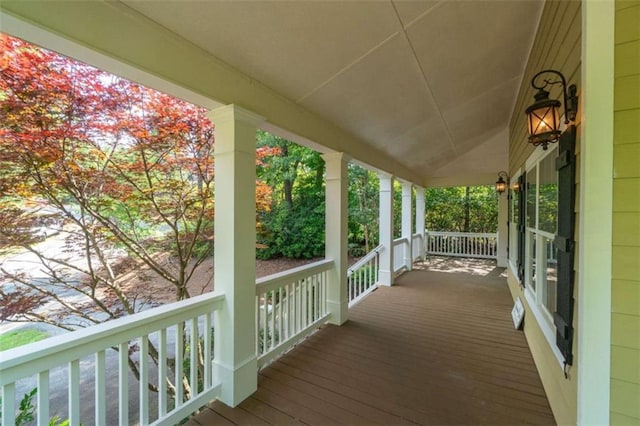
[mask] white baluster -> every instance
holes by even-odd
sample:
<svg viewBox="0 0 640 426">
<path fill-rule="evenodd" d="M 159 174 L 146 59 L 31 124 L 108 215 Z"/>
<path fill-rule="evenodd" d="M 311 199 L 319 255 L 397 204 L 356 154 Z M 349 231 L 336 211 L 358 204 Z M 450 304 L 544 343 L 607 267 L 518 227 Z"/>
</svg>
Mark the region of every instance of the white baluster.
<svg viewBox="0 0 640 426">
<path fill-rule="evenodd" d="M 45 370 L 37 374 L 37 422 L 38 426 L 48 426 L 50 417 L 49 410 L 49 370 Z M 96 390 L 96 396 L 97 394 L 97 388 Z"/>
<path fill-rule="evenodd" d="M 97 426 L 102 426 L 106 425 L 106 380 L 105 376 L 106 370 L 106 355 L 105 351 L 98 351 L 95 355 L 95 413 L 95 422 Z M 41 386 L 39 383 L 38 389 L 40 393 Z M 46 414 L 46 419 L 48 419 L 50 415 Z M 38 417 L 40 418 L 40 413 Z"/>
<path fill-rule="evenodd" d="M 204 378 L 203 380 L 205 389 L 209 389 L 212 385 L 213 382 L 212 377 L 212 324 L 211 313 L 206 313 L 204 319 L 204 328 L 203 332 L 204 338 Z"/>
<path fill-rule="evenodd" d="M 180 407 L 183 403 L 184 397 L 183 376 L 184 344 L 184 322 L 180 322 L 176 325 L 175 342 L 175 386 L 176 390 L 175 401 L 175 407 Z"/>
<path fill-rule="evenodd" d="M 294 335 L 293 317 L 294 317 L 293 307 L 294 303 L 293 298 L 294 292 L 294 288 L 293 283 L 288 283 L 284 286 L 285 292 L 285 296 L 286 300 L 285 311 L 286 320 L 284 321 L 285 329 L 285 338 L 287 339 Z"/>
<path fill-rule="evenodd" d="M 268 352 L 270 348 L 269 336 L 268 307 L 268 292 L 263 294 L 262 305 L 262 313 L 261 311 L 263 326 L 263 349 L 264 353 Z"/>
<path fill-rule="evenodd" d="M 263 328 L 262 311 L 263 310 L 262 305 L 262 293 L 257 295 L 256 300 L 256 324 L 257 322 L 256 331 L 256 347 L 259 356 L 264 352 L 264 348 L 260 344 L 261 339 L 264 334 Z"/>
<path fill-rule="evenodd" d="M 10 383 L 2 386 L 2 426 L 15 426 L 15 414 L 16 410 L 15 391 L 15 383 Z"/>
<path fill-rule="evenodd" d="M 165 327 L 159 331 L 158 354 L 159 359 L 158 362 L 158 375 L 159 393 L 158 397 L 159 401 L 158 410 L 159 419 L 166 414 L 168 409 L 168 391 L 167 380 L 168 376 L 167 363 L 167 332 Z"/>
<path fill-rule="evenodd" d="M 119 424 L 123 426 L 129 424 L 128 407 L 129 400 L 128 393 L 128 373 L 129 369 L 128 362 L 128 342 L 119 343 L 118 351 L 119 377 L 118 381 L 119 391 Z"/>
<path fill-rule="evenodd" d="M 149 345 L 148 335 L 140 337 L 139 360 L 139 407 L 140 425 L 147 425 L 149 422 L 149 391 L 148 387 L 149 379 L 149 365 L 148 361 Z"/>
<path fill-rule="evenodd" d="M 74 360 L 69 363 L 69 392 L 68 396 L 69 422 L 70 426 L 80 426 L 80 388 L 79 384 L 80 378 L 80 364 L 79 360 Z"/>
<path fill-rule="evenodd" d="M 272 291 L 271 292 L 271 324 L 270 328 L 271 332 L 271 342 L 270 347 L 271 351 L 275 346 L 276 340 L 276 327 L 275 318 L 276 314 L 275 309 L 275 290 L 274 290 Z"/>
<path fill-rule="evenodd" d="M 198 343 L 199 337 L 198 322 L 198 318 L 196 317 L 191 319 L 190 352 L 190 376 L 191 398 L 194 398 L 198 393 Z"/>
<path fill-rule="evenodd" d="M 299 279 L 296 285 L 296 325 L 295 332 L 297 333 L 301 330 L 302 312 L 302 283 Z"/>
</svg>

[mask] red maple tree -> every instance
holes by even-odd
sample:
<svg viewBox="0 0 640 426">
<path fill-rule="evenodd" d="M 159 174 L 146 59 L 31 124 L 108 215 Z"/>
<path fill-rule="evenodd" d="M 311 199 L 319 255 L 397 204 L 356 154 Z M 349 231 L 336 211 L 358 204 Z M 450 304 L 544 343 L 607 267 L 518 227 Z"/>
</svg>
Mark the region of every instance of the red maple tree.
<svg viewBox="0 0 640 426">
<path fill-rule="evenodd" d="M 0 320 L 47 323 L 69 330 L 103 322 L 167 301 L 167 292 L 173 300 L 183 300 L 210 287 L 212 274 L 202 282 L 194 282 L 195 271 L 213 255 L 214 175 L 214 129 L 204 109 L 0 33 L 0 257 L 20 247 L 38 258 L 47 283 L 36 280 L 28 273 L 0 267 Z M 37 244 L 42 229 L 59 234 L 60 248 L 52 252 Z M 265 183 L 257 182 L 258 209 L 268 209 L 270 192 Z M 60 298 L 60 293 L 74 291 L 80 298 Z M 52 301 L 59 309 L 44 309 Z M 261 150 L 257 161 L 269 152 Z M 139 285 L 127 285 L 134 278 Z M 14 284 L 6 288 L 2 281 Z M 135 363 L 129 362 L 137 375 Z"/>
</svg>

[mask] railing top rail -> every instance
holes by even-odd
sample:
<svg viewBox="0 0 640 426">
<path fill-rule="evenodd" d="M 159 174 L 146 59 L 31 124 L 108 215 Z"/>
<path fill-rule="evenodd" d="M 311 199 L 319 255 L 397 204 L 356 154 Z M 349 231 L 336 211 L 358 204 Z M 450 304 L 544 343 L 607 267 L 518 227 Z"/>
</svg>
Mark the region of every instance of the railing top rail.
<svg viewBox="0 0 640 426">
<path fill-rule="evenodd" d="M 415 233 L 412 235 L 412 239 L 413 237 L 414 239 L 417 238 L 422 237 L 422 234 L 420 233 Z"/>
<path fill-rule="evenodd" d="M 409 242 L 408 238 L 402 237 L 401 237 L 394 240 L 393 241 L 393 245 L 394 247 L 402 244 L 408 244 Z"/>
<path fill-rule="evenodd" d="M 350 274 L 354 271 L 356 270 L 367 263 L 376 256 L 376 254 L 380 252 L 383 247 L 382 245 L 379 245 L 372 250 L 351 266 L 348 268 L 347 273 Z"/>
<path fill-rule="evenodd" d="M 34 374 L 60 364 L 84 357 L 126 341 L 134 339 L 151 332 L 173 325 L 190 318 L 220 309 L 224 300 L 225 295 L 221 292 L 213 292 L 193 297 L 182 301 L 175 302 L 93 326 L 81 329 L 51 338 L 29 344 L 2 352 L 0 359 L 0 386 L 10 383 L 21 378 L 18 374 L 7 374 L 7 370 L 19 367 L 21 371 L 30 371 Z"/>
<path fill-rule="evenodd" d="M 259 278 L 256 281 L 256 294 L 260 294 L 290 283 L 297 280 L 302 279 L 315 274 L 329 270 L 332 266 L 334 262 L 332 259 L 323 259 L 323 260 L 291 269 L 286 271 L 279 272 L 271 275 Z"/>
<path fill-rule="evenodd" d="M 497 233 L 479 233 L 459 232 L 437 231 L 428 231 L 428 234 L 432 236 L 456 236 L 479 237 L 497 237 Z"/>
</svg>

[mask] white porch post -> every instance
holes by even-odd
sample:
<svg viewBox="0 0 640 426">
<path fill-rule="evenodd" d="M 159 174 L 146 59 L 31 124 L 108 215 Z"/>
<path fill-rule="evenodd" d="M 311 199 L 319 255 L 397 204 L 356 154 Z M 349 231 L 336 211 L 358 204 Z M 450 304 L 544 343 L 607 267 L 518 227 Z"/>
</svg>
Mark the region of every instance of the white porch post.
<svg viewBox="0 0 640 426">
<path fill-rule="evenodd" d="M 615 208 L 613 203 L 614 171 L 614 103 L 615 75 L 614 54 L 616 22 L 616 6 L 619 2 L 600 2 L 582 1 L 582 50 L 580 115 L 579 190 L 578 236 L 577 285 L 576 307 L 577 311 L 576 341 L 577 349 L 577 425 L 609 424 L 612 407 L 612 370 L 611 366 L 612 334 L 612 277 L 616 275 L 613 269 L 613 236 L 612 225 Z M 614 395 L 616 405 L 624 398 L 635 399 L 637 404 L 638 393 L 627 395 Z"/>
<path fill-rule="evenodd" d="M 404 264 L 408 271 L 412 270 L 413 259 L 412 258 L 412 224 L 413 220 L 412 201 L 413 194 L 412 193 L 412 184 L 409 182 L 402 182 L 402 189 L 402 238 L 406 239 L 409 243 L 404 245 Z"/>
<path fill-rule="evenodd" d="M 379 273 L 379 284 L 389 286 L 393 285 L 394 274 L 393 243 L 393 176 L 379 172 L 379 197 L 379 241 L 382 246 L 380 254 Z"/>
<path fill-rule="evenodd" d="M 220 400 L 233 408 L 257 389 L 257 372 L 255 316 L 255 252 L 256 239 L 255 228 L 255 176 L 256 126 L 263 118 L 234 105 L 229 105 L 212 111 L 209 115 L 215 126 L 215 158 L 216 162 L 215 185 L 215 274 L 214 289 L 225 293 L 225 308 L 216 312 L 215 322 L 216 334 L 214 353 L 214 365 L 216 377 L 222 382 Z"/>
<path fill-rule="evenodd" d="M 503 194 L 499 194 L 498 199 L 498 212 L 497 245 L 497 267 L 507 267 L 507 256 L 508 234 L 508 193 L 506 192 Z"/>
<path fill-rule="evenodd" d="M 419 251 L 419 259 L 423 261 L 426 259 L 425 252 L 426 243 L 425 226 L 425 189 L 421 187 L 416 187 L 416 210 L 415 225 L 416 233 L 421 234 L 421 241 Z"/>
<path fill-rule="evenodd" d="M 348 262 L 347 258 L 348 192 L 348 178 L 347 167 L 349 159 L 342 153 L 329 153 L 323 155 L 326 165 L 326 184 L 325 201 L 326 205 L 325 220 L 325 257 L 334 260 L 334 267 L 328 276 L 327 306 L 330 313 L 329 323 L 340 325 L 347 321 L 348 312 L 347 267 Z"/>
</svg>

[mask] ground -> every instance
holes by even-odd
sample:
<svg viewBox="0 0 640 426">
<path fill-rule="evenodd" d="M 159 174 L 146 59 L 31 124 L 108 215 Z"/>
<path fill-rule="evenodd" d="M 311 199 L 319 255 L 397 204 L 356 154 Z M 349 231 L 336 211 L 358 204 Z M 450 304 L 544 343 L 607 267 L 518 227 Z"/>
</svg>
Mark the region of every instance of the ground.
<svg viewBox="0 0 640 426">
<path fill-rule="evenodd" d="M 143 269 L 138 269 L 129 273 L 128 276 L 123 278 L 124 288 L 134 288 L 139 289 L 143 286 L 147 288 L 147 292 L 153 295 L 154 300 L 164 303 L 169 303 L 176 300 L 173 287 L 164 280 L 157 277 L 152 277 Z M 317 258 L 311 259 L 300 259 L 279 258 L 270 260 L 256 260 L 256 277 L 259 278 L 287 270 L 317 261 L 322 259 Z M 191 296 L 198 295 L 212 290 L 213 274 L 213 258 L 198 266 L 195 273 L 188 286 L 189 292 Z"/>
<path fill-rule="evenodd" d="M 140 264 L 136 265 L 133 260 L 128 260 L 125 267 L 129 272 L 120 278 L 124 291 L 132 290 L 130 294 L 141 293 L 147 295 L 147 299 L 160 304 L 176 302 L 175 289 L 170 283 L 151 272 L 145 265 Z M 16 249 L 11 251 L 5 251 L 0 258 L 0 268 L 9 273 L 28 273 L 38 285 L 47 285 L 48 279 L 47 273 L 43 271 L 38 257 L 24 249 Z M 320 259 L 292 259 L 281 258 L 270 260 L 256 260 L 256 271 L 257 277 L 262 277 L 310 263 Z M 199 265 L 190 281 L 188 288 L 190 296 L 194 296 L 212 290 L 213 274 L 213 257 Z M 63 332 L 55 327 L 39 323 L 24 324 L 7 321 L 0 321 L 0 335 L 15 329 L 32 329 L 52 335 L 59 334 Z M 64 237 L 59 234 L 37 244 L 38 251 L 48 256 L 55 256 L 60 250 L 64 243 Z M 50 290 L 54 292 L 62 299 L 78 299 L 78 293 L 60 286 L 50 286 Z M 70 262 L 81 267 L 85 261 L 84 252 L 66 252 Z M 61 308 L 56 301 L 52 300 L 39 308 L 45 312 Z M 0 279 L 0 283 L 7 292 L 16 284 L 8 280 Z M 162 262 L 166 265 L 171 262 L 166 255 Z M 156 303 L 142 307 L 146 309 Z"/>
</svg>

